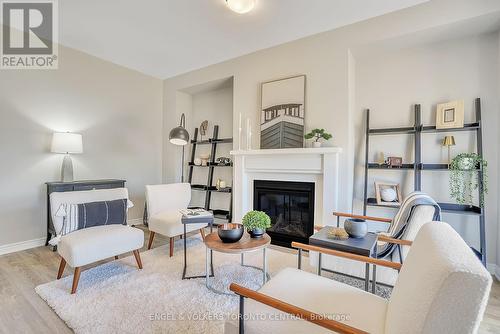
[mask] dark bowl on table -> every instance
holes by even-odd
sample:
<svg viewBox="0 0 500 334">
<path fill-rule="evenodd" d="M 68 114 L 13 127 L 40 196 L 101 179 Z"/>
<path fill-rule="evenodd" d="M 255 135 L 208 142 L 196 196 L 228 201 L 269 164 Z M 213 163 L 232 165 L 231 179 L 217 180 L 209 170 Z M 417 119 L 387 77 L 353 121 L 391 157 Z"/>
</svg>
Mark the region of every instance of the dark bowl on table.
<svg viewBox="0 0 500 334">
<path fill-rule="evenodd" d="M 244 229 L 242 224 L 232 223 L 225 223 L 227 224 L 222 224 L 218 226 L 218 235 L 221 240 L 225 243 L 233 243 L 237 242 L 241 239 L 243 235 Z"/>
</svg>

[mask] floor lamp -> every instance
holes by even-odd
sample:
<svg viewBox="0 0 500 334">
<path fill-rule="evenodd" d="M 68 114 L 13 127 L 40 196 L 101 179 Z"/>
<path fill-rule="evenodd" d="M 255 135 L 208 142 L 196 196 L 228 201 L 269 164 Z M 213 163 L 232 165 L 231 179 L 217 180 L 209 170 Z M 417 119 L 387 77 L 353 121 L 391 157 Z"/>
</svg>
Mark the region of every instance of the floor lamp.
<svg viewBox="0 0 500 334">
<path fill-rule="evenodd" d="M 180 126 L 174 128 L 170 131 L 169 138 L 170 143 L 171 143 L 178 146 L 182 146 L 182 161 L 181 178 L 181 182 L 184 182 L 184 146 L 188 144 L 189 140 L 189 134 L 185 127 L 185 115 L 184 112 L 181 116 Z"/>
</svg>

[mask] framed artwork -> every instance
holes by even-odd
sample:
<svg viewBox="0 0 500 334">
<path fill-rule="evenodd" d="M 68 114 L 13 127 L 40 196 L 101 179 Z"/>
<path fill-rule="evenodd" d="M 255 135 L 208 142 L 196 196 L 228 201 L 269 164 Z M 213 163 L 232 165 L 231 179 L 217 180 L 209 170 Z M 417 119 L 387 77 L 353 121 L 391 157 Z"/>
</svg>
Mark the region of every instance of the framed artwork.
<svg viewBox="0 0 500 334">
<path fill-rule="evenodd" d="M 464 100 L 458 100 L 442 104 L 437 104 L 436 119 L 436 129 L 443 129 L 464 128 Z"/>
<path fill-rule="evenodd" d="M 300 75 L 283 79 L 262 83 L 261 88 L 260 146 L 261 149 L 294 148 L 302 148 L 304 144 L 305 93 L 305 89 L 306 75 Z"/>
<path fill-rule="evenodd" d="M 375 191 L 377 203 L 378 205 L 391 206 L 400 206 L 402 201 L 400 186 L 399 184 L 393 184 L 387 183 L 375 182 Z"/>
<path fill-rule="evenodd" d="M 402 166 L 402 157 L 388 157 L 387 160 L 387 164 L 389 168 L 401 168 Z"/>
</svg>

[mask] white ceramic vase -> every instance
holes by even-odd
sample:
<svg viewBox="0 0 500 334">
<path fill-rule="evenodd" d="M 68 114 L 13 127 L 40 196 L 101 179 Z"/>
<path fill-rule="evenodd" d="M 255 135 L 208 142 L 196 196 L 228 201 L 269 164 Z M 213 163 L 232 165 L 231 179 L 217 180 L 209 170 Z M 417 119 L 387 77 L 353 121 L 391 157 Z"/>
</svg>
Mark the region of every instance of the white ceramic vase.
<svg viewBox="0 0 500 334">
<path fill-rule="evenodd" d="M 315 142 L 312 142 L 312 147 L 315 148 L 320 148 L 321 146 L 321 142 L 317 141 L 313 141 Z"/>
<path fill-rule="evenodd" d="M 391 188 L 385 188 L 380 191 L 381 199 L 385 202 L 392 202 L 396 200 L 397 198 L 397 194 L 395 190 Z"/>
</svg>

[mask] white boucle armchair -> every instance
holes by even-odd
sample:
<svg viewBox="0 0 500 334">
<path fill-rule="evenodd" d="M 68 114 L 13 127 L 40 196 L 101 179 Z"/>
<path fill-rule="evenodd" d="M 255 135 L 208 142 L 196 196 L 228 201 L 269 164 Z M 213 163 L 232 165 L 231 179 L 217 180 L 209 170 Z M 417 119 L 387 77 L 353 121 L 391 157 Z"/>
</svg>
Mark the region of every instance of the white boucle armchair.
<svg viewBox="0 0 500 334">
<path fill-rule="evenodd" d="M 174 252 L 174 238 L 183 234 L 184 228 L 182 221 L 181 209 L 187 209 L 191 200 L 191 185 L 188 183 L 176 183 L 172 184 L 146 185 L 146 196 L 148 216 L 148 226 L 150 231 L 150 235 L 147 249 L 151 249 L 153 243 L 154 237 L 156 233 L 169 237 L 170 249 L 169 255 L 172 257 Z M 199 229 L 202 238 L 205 238 L 204 229 L 208 224 L 188 224 L 185 229 L 188 233 Z"/>
<path fill-rule="evenodd" d="M 367 262 L 396 267 L 400 266 L 400 273 L 389 301 L 377 296 L 339 282 L 296 269 L 288 268 L 280 272 L 257 292 L 245 288 L 232 283 L 230 289 L 240 295 L 240 313 L 244 313 L 245 317 L 241 317 L 239 333 L 243 333 L 242 328 L 247 333 L 361 333 L 414 334 L 473 333 L 477 331 L 485 310 L 492 282 L 491 276 L 465 242 L 448 224 L 431 222 L 422 227 L 411 247 L 405 262 L 401 264 L 378 259 L 366 258 Z M 238 326 L 226 323 L 226 334 L 238 329 Z M 342 256 L 361 261 L 363 257 L 339 252 Z M 311 246 L 303 245 L 303 250 Z M 291 313 L 298 318 L 290 318 Z"/>
<path fill-rule="evenodd" d="M 67 264 L 74 269 L 74 273 L 71 294 L 75 293 L 77 289 L 82 268 L 87 265 L 109 258 L 113 258 L 117 259 L 119 255 L 133 251 L 139 269 L 143 269 L 139 251 L 144 246 L 144 231 L 127 225 L 108 225 L 96 226 L 75 231 L 61 237 L 59 234 L 63 227 L 64 222 L 63 218 L 58 216 L 56 213 L 62 204 L 78 204 L 102 201 L 109 201 L 123 199 L 129 199 L 128 189 L 124 188 L 116 188 L 114 189 L 103 189 L 84 191 L 56 192 L 51 193 L 50 198 L 51 212 L 55 230 L 60 240 L 57 246 L 57 250 L 61 258 L 57 279 L 61 278 Z"/>
</svg>

